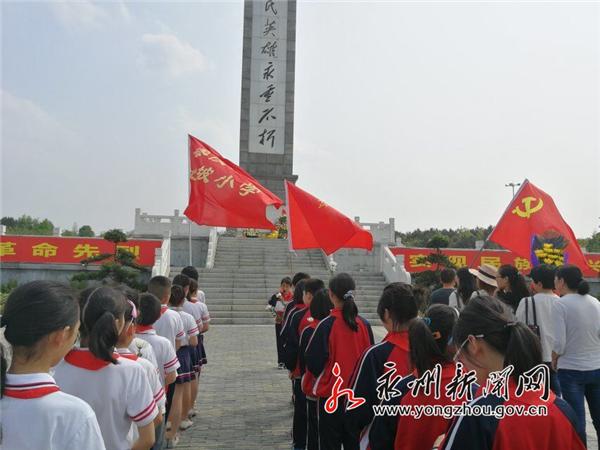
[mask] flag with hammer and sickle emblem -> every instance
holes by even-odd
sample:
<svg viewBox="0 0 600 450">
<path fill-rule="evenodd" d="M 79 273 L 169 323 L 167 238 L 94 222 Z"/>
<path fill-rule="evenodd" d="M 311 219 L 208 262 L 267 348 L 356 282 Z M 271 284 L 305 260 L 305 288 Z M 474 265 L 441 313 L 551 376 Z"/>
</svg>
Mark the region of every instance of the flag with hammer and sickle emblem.
<svg viewBox="0 0 600 450">
<path fill-rule="evenodd" d="M 564 263 L 577 265 L 586 275 L 591 270 L 588 266 L 572 230 L 562 217 L 552 198 L 546 193 L 527 180 L 525 180 L 488 239 L 524 258 L 527 258 L 533 265 L 546 263 L 558 265 Z"/>
<path fill-rule="evenodd" d="M 358 223 L 339 212 L 327 204 L 291 183 L 285 181 L 288 216 L 288 237 L 290 250 L 299 249 L 322 249 L 328 256 L 341 248 L 360 248 L 368 250 L 373 250 L 373 238 L 370 231 L 362 228 Z"/>
</svg>

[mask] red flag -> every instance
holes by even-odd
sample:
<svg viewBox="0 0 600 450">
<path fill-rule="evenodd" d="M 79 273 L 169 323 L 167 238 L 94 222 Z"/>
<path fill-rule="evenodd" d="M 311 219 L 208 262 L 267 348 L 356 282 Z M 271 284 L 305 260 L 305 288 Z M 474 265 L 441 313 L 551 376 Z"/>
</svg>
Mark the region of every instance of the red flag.
<svg viewBox="0 0 600 450">
<path fill-rule="evenodd" d="M 290 249 L 309 249 L 320 248 L 328 255 L 341 248 L 360 248 L 372 250 L 373 246 L 373 239 L 371 233 L 352 220 L 313 196 L 286 180 L 285 184 L 288 213 L 288 238 L 290 245 Z"/>
<path fill-rule="evenodd" d="M 564 220 L 550 196 L 526 179 L 489 237 L 490 240 L 526 259 L 530 260 L 533 265 L 545 264 L 558 265 L 569 263 L 577 266 L 585 273 L 590 273 L 589 268 L 572 230 Z"/>
<path fill-rule="evenodd" d="M 241 228 L 274 229 L 274 225 L 266 218 L 266 207 L 272 205 L 278 209 L 283 203 L 281 199 L 269 191 L 243 169 L 226 159 L 209 145 L 190 135 L 189 139 L 190 177 L 190 189 L 189 202 L 184 214 L 193 221 L 201 225 Z"/>
</svg>

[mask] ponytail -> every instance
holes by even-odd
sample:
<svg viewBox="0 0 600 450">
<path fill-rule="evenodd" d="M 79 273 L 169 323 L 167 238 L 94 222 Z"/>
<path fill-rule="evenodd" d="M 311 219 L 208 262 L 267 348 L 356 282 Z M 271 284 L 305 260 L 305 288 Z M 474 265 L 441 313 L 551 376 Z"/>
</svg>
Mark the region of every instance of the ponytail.
<svg viewBox="0 0 600 450">
<path fill-rule="evenodd" d="M 542 362 L 542 357 L 540 341 L 534 333 L 530 330 L 528 326 L 521 322 L 510 322 L 505 325 L 508 335 L 508 340 L 505 353 L 504 367 L 511 365 L 515 368 L 513 369 L 512 376 L 518 377 L 532 368 Z"/>
<path fill-rule="evenodd" d="M 356 321 L 356 318 L 358 314 L 358 309 L 355 303 L 354 298 L 354 294 L 352 291 L 348 291 L 344 296 L 344 301 L 342 309 L 342 314 L 345 322 L 354 332 L 358 331 L 358 325 Z"/>
<path fill-rule="evenodd" d="M 579 283 L 577 287 L 577 293 L 581 295 L 585 295 L 589 294 L 590 290 L 590 287 L 588 282 L 582 279 Z"/>
<path fill-rule="evenodd" d="M 409 326 L 409 342 L 411 362 L 420 377 L 425 371 L 433 369 L 436 363 L 447 363 L 452 360 L 447 349 L 454 325 L 457 319 L 457 314 L 455 309 L 446 305 L 442 305 L 437 304 L 431 306 L 422 319 L 417 318 L 412 320 Z"/>
<path fill-rule="evenodd" d="M 3 314 L 0 319 L 0 328 L 4 328 L 4 337 L 13 349 L 13 358 L 16 353 L 28 360 L 36 357 L 39 351 L 38 344 L 44 337 L 56 331 L 75 326 L 79 318 L 79 308 L 73 291 L 67 286 L 61 283 L 46 281 L 33 281 L 17 287 L 9 296 L 4 307 Z M 1 388 L 3 393 L 5 383 L 5 375 L 8 368 L 8 362 L 5 355 L 10 352 L 1 345 L 0 362 L 0 377 L 2 381 Z"/>
<path fill-rule="evenodd" d="M 105 361 L 115 364 L 117 363 L 116 359 L 112 356 L 114 346 L 115 346 L 118 340 L 118 332 L 115 321 L 115 317 L 110 312 L 106 311 L 99 317 L 93 325 L 88 338 L 88 345 L 91 352 L 97 357 Z"/>
<path fill-rule="evenodd" d="M 116 324 L 116 320 L 124 318 L 126 299 L 122 292 L 109 287 L 101 287 L 93 290 L 87 298 L 87 301 L 82 312 L 82 321 L 81 334 L 82 340 L 86 341 L 91 353 L 98 358 L 111 363 L 116 364 L 116 360 L 112 355 L 114 348 L 118 341 L 119 333 Z"/>
<path fill-rule="evenodd" d="M 343 302 L 342 311 L 344 321 L 354 332 L 358 331 L 358 325 L 356 321 L 356 318 L 358 314 L 358 309 L 355 303 L 354 293 L 356 286 L 354 279 L 348 274 L 343 272 L 334 276 L 329 282 L 329 290 L 337 299 Z"/>
</svg>

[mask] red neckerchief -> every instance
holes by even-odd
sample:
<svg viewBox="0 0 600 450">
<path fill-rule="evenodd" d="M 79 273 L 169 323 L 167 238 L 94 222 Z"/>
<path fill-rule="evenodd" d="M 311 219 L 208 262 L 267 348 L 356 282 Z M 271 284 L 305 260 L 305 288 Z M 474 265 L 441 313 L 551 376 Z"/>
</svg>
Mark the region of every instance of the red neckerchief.
<svg viewBox="0 0 600 450">
<path fill-rule="evenodd" d="M 282 296 L 285 301 L 289 301 L 292 297 L 293 299 L 293 293 L 291 291 L 287 291 L 284 295 L 282 292 Z"/>
<path fill-rule="evenodd" d="M 94 355 L 87 349 L 73 349 L 65 356 L 64 360 L 70 364 L 74 366 L 88 370 L 92 370 L 94 371 L 99 370 L 107 366 L 112 363 L 98 358 Z M 113 358 L 117 359 L 119 357 L 118 353 L 113 352 Z"/>
<path fill-rule="evenodd" d="M 403 350 L 408 352 L 410 348 L 409 344 L 408 331 L 404 330 L 405 331 L 398 331 L 390 332 L 385 336 L 383 340 L 389 342 Z"/>
<path fill-rule="evenodd" d="M 138 325 L 140 324 L 136 325 L 136 333 L 142 333 L 153 329 L 153 325 Z"/>
<path fill-rule="evenodd" d="M 138 356 L 130 351 L 130 350 L 125 348 L 123 349 L 117 349 L 117 351 L 121 357 L 123 357 L 134 361 L 138 359 Z"/>
<path fill-rule="evenodd" d="M 42 397 L 55 392 L 60 391 L 59 387 L 53 382 L 49 381 L 25 384 L 5 384 L 4 394 L 5 396 L 19 399 L 33 399 Z"/>
</svg>

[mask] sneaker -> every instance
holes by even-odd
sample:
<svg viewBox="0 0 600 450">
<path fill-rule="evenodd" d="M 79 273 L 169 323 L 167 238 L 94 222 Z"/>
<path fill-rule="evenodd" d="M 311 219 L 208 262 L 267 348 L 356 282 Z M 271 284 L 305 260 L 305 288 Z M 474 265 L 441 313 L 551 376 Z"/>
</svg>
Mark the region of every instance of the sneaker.
<svg viewBox="0 0 600 450">
<path fill-rule="evenodd" d="M 166 446 L 165 448 L 169 449 L 174 448 L 178 445 L 179 441 L 179 437 L 177 434 L 171 439 L 166 439 Z"/>
<path fill-rule="evenodd" d="M 193 409 L 192 408 L 188 414 L 188 419 L 190 419 L 196 416 L 197 416 L 198 411 L 194 408 Z"/>
<path fill-rule="evenodd" d="M 180 425 L 179 429 L 182 430 L 186 430 L 192 426 L 193 424 L 192 420 L 186 419 L 180 423 Z"/>
<path fill-rule="evenodd" d="M 283 370 L 285 367 L 284 363 L 279 363 L 278 365 L 278 369 L 281 370 Z"/>
</svg>

